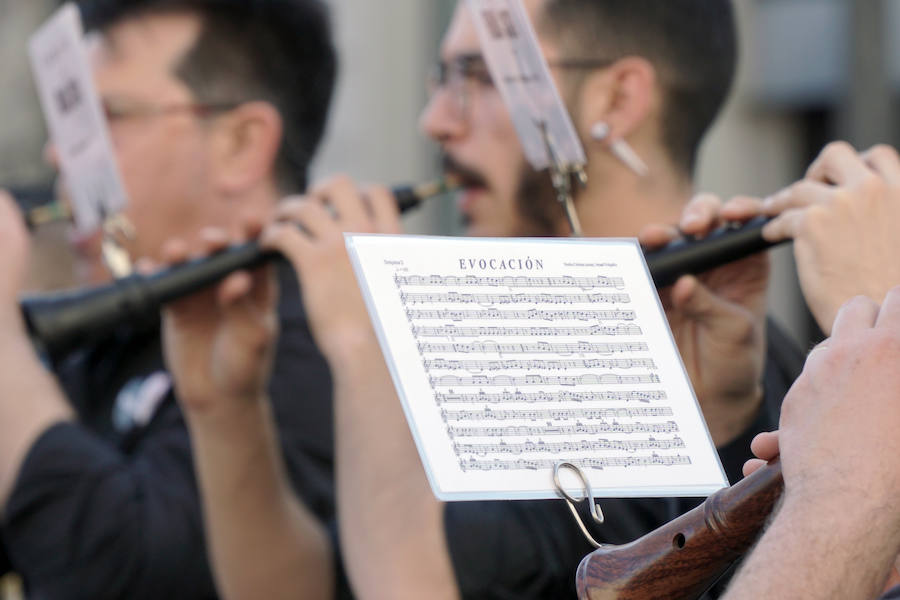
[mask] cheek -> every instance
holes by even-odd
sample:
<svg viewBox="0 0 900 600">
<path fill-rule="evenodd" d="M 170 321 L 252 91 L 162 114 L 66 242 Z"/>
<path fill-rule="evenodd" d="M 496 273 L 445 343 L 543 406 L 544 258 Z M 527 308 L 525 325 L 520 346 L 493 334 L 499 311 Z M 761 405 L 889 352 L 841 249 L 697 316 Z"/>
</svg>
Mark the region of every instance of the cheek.
<svg viewBox="0 0 900 600">
<path fill-rule="evenodd" d="M 510 116 L 499 94 L 494 94 L 485 101 L 479 122 L 473 123 L 473 130 L 480 132 L 481 143 L 485 146 L 485 154 L 487 162 L 484 168 L 490 168 L 491 172 L 489 176 L 496 191 L 512 202 L 511 196 L 516 192 L 524 158 L 522 147 Z"/>
<path fill-rule="evenodd" d="M 155 256 L 160 246 L 171 237 L 187 238 L 199 227 L 197 209 L 204 204 L 204 184 L 203 169 L 198 166 L 202 160 L 200 149 L 193 147 L 189 138 L 182 138 L 177 143 L 149 135 L 139 138 L 131 138 L 117 146 L 121 170 L 129 197 L 125 215 L 136 229 L 137 235 L 132 252 L 133 256 Z"/>
<path fill-rule="evenodd" d="M 165 171 L 165 163 L 168 159 L 165 149 L 155 135 L 151 133 L 143 133 L 136 129 L 131 132 L 124 131 L 113 137 L 119 168 L 125 183 L 131 202 L 139 202 L 156 186 L 164 186 L 168 180 Z"/>
<path fill-rule="evenodd" d="M 152 131 L 143 135 L 123 136 L 114 141 L 120 170 L 131 202 L 135 204 L 158 203 L 162 201 L 164 196 L 174 199 L 196 193 L 196 188 L 202 181 L 197 165 L 202 156 L 189 136 L 168 136 Z"/>
</svg>

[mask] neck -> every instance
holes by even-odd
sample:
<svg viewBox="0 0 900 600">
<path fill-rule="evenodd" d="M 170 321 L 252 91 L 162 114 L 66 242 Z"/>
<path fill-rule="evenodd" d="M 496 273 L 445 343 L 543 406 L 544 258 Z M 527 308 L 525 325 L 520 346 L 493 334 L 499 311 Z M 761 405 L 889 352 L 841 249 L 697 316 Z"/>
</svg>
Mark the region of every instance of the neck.
<svg viewBox="0 0 900 600">
<path fill-rule="evenodd" d="M 651 224 L 678 224 L 681 212 L 693 193 L 692 181 L 669 166 L 666 157 L 641 152 L 650 167 L 650 174 L 646 177 L 640 177 L 621 164 L 616 158 L 609 154 L 599 157 L 594 157 L 589 161 L 588 184 L 577 196 L 576 207 L 585 235 L 591 237 L 632 237 L 637 235 L 644 226 Z"/>
</svg>

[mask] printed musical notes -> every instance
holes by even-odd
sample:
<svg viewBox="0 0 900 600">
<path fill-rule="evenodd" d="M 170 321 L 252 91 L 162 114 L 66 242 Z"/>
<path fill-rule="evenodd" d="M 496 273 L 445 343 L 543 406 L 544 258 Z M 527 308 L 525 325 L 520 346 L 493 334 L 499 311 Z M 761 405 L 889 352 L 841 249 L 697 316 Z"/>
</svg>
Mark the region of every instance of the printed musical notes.
<svg viewBox="0 0 900 600">
<path fill-rule="evenodd" d="M 542 436 L 554 436 L 558 435 L 573 436 L 585 434 L 594 435 L 616 433 L 674 433 L 678 431 L 678 425 L 673 421 L 652 424 L 640 423 L 622 424 L 614 421 L 611 423 L 607 422 L 591 425 L 577 423 L 573 425 L 549 426 L 498 426 L 490 427 L 480 426 L 450 425 L 447 430 L 451 437 L 485 437 L 489 438 L 498 437 L 523 436 L 527 437 Z"/>
<path fill-rule="evenodd" d="M 636 245 L 629 241 L 463 240 L 351 236 L 347 243 L 432 484 L 440 498 L 552 497 L 551 470 L 559 461 L 570 461 L 591 472 L 591 483 L 599 490 L 657 490 L 659 494 L 706 493 L 725 483 Z"/>
<path fill-rule="evenodd" d="M 623 293 L 567 294 L 518 294 L 449 292 L 427 293 L 418 292 L 413 293 L 400 290 L 400 299 L 407 305 L 428 304 L 477 304 L 481 305 L 532 304 L 554 305 L 585 304 L 628 304 L 631 300 L 630 295 Z"/>
<path fill-rule="evenodd" d="M 562 403 L 609 402 L 619 402 L 623 403 L 636 402 L 647 403 L 667 400 L 666 391 L 660 390 L 648 391 L 644 392 L 632 391 L 574 392 L 561 390 L 552 392 L 526 392 L 520 391 L 512 392 L 486 393 L 482 391 L 475 393 L 435 393 L 435 401 L 438 406 L 449 403 L 456 404 L 486 404 L 497 405 L 505 403 L 524 404 L 557 402 Z"/>
<path fill-rule="evenodd" d="M 572 277 L 568 276 L 558 277 L 534 277 L 518 276 L 484 277 L 470 275 L 464 276 L 449 275 L 445 276 L 437 275 L 424 276 L 418 275 L 403 276 L 398 274 L 394 278 L 395 284 L 399 287 L 410 286 L 443 288 L 447 287 L 462 286 L 469 288 L 483 286 L 512 288 L 577 288 L 583 290 L 589 290 L 599 288 L 612 288 L 620 290 L 624 288 L 624 280 L 620 277 Z"/>
<path fill-rule="evenodd" d="M 648 352 L 649 348 L 646 342 L 600 343 L 585 342 L 565 343 L 532 342 L 510 343 L 499 343 L 489 340 L 466 343 L 418 342 L 417 347 L 420 353 L 489 354 L 496 354 L 500 356 L 514 354 L 553 354 L 564 356 L 575 354 L 582 355 L 594 354 L 603 355 L 609 355 L 617 353 Z"/>
<path fill-rule="evenodd" d="M 595 409 L 579 408 L 570 409 L 566 408 L 514 410 L 493 410 L 488 407 L 482 410 L 441 410 L 441 416 L 446 421 L 463 421 L 472 420 L 476 421 L 543 420 L 600 420 L 614 418 L 661 417 L 672 417 L 673 413 L 671 407 L 637 408 L 599 408 Z"/>
<path fill-rule="evenodd" d="M 609 385 L 630 385 L 652 383 L 659 383 L 659 376 L 654 374 L 631 375 L 609 374 L 602 375 L 592 374 L 566 376 L 544 375 L 526 375 L 514 376 L 508 375 L 486 376 L 469 376 L 447 375 L 433 376 L 428 379 L 433 387 L 442 386 L 473 386 L 477 387 L 492 386 L 570 386 L 602 384 Z"/>
<path fill-rule="evenodd" d="M 628 456 L 620 457 L 575 459 L 567 460 L 580 468 L 585 469 L 601 470 L 613 467 L 623 467 L 621 468 L 656 466 L 691 465 L 691 458 L 682 455 L 668 456 L 660 456 L 655 454 L 650 456 Z M 552 470 L 559 461 L 551 459 L 527 459 L 505 460 L 498 459 L 480 460 L 473 458 L 460 463 L 461 469 L 465 471 L 528 470 Z"/>
<path fill-rule="evenodd" d="M 670 439 L 658 440 L 653 438 L 630 440 L 614 440 L 604 439 L 558 442 L 549 442 L 542 440 L 535 442 L 530 440 L 520 443 L 509 443 L 502 441 L 495 443 L 460 443 L 454 444 L 454 450 L 458 456 L 467 455 L 483 456 L 492 455 L 520 455 L 550 453 L 548 454 L 592 453 L 601 451 L 614 450 L 632 453 L 641 450 L 648 450 L 684 448 L 684 441 L 677 436 Z"/>
<path fill-rule="evenodd" d="M 484 371 L 504 371 L 512 369 L 521 369 L 534 370 L 545 369 L 552 370 L 585 369 L 629 369 L 636 368 L 655 369 L 655 364 L 652 358 L 600 359 L 540 359 L 518 360 L 458 360 L 438 358 L 423 361 L 426 371 L 441 370 L 463 370 L 475 372 Z M 597 382 L 594 375 L 592 380 L 580 379 L 581 383 Z M 655 382 L 648 379 L 640 382 L 649 383 Z"/>
<path fill-rule="evenodd" d="M 549 321 L 566 320 L 591 321 L 631 321 L 635 319 L 635 311 L 625 310 L 608 310 L 604 311 L 590 310 L 541 310 L 533 309 L 525 311 L 490 309 L 481 310 L 443 309 L 439 310 L 407 309 L 407 318 L 411 320 L 436 320 L 453 321 L 476 320 L 517 320 L 521 319 Z"/>
<path fill-rule="evenodd" d="M 416 338 L 437 337 L 457 338 L 462 337 L 499 337 L 508 336 L 531 337 L 588 336 L 637 336 L 642 334 L 641 328 L 634 324 L 621 324 L 614 326 L 569 327 L 506 327 L 492 326 L 462 327 L 455 325 L 429 326 L 412 326 L 412 333 Z"/>
</svg>

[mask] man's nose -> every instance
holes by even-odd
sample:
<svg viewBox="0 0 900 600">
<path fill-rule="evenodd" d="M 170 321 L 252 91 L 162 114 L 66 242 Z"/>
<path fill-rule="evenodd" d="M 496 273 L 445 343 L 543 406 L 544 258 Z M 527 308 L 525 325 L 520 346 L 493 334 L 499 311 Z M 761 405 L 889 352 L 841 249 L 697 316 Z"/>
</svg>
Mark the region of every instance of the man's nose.
<svg viewBox="0 0 900 600">
<path fill-rule="evenodd" d="M 432 94 L 420 118 L 420 128 L 423 134 L 440 143 L 451 141 L 464 136 L 468 131 L 468 119 L 453 104 L 452 93 L 441 87 Z"/>
</svg>

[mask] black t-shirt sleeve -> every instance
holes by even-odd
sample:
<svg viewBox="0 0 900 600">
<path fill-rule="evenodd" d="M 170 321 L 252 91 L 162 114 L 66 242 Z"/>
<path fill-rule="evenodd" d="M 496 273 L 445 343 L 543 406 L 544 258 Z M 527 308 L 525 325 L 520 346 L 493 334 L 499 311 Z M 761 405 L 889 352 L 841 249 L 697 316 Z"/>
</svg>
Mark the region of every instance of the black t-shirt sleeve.
<svg viewBox="0 0 900 600">
<path fill-rule="evenodd" d="M 32 598 L 213 598 L 215 594 L 203 544 L 202 520 L 193 476 L 187 432 L 174 406 L 155 423 L 157 431 L 129 458 L 77 424 L 60 424 L 46 431 L 29 451 L 4 516 L 4 536 L 13 565 L 26 576 Z"/>
</svg>

